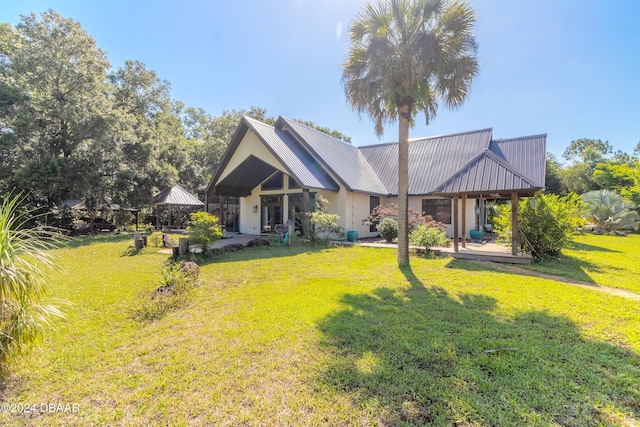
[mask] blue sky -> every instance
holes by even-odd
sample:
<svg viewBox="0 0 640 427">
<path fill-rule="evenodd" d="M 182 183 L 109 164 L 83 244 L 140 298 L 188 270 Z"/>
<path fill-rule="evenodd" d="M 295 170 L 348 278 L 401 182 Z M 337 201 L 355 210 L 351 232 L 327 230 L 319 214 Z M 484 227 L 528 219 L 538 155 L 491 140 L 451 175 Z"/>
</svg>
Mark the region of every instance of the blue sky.
<svg viewBox="0 0 640 427">
<path fill-rule="evenodd" d="M 78 21 L 105 51 L 113 67 L 119 67 L 128 59 L 140 60 L 171 84 L 173 98 L 218 116 L 226 109 L 247 109 L 253 105 L 265 108 L 269 115 L 303 119 L 338 130 L 352 137 L 355 146 L 397 140 L 397 126 L 388 126 L 382 139 L 375 137 L 371 120 L 352 111 L 346 101 L 341 84 L 341 65 L 344 60 L 349 22 L 366 2 L 362 0 L 254 0 L 220 1 L 114 0 L 99 2 L 80 0 L 21 0 L 0 5 L 0 22 L 18 23 L 20 14 L 40 13 L 49 8 Z M 548 151 L 560 156 L 572 140 L 583 137 L 607 140 L 617 149 L 631 152 L 640 139 L 640 28 L 636 21 L 640 13 L 640 3 L 636 0 L 527 0 L 472 0 L 478 14 L 476 37 L 479 44 L 480 73 L 465 104 L 455 111 L 441 110 L 429 126 L 425 126 L 423 116 L 418 116 L 410 137 L 436 135 L 492 127 L 495 139 L 548 133 Z"/>
</svg>

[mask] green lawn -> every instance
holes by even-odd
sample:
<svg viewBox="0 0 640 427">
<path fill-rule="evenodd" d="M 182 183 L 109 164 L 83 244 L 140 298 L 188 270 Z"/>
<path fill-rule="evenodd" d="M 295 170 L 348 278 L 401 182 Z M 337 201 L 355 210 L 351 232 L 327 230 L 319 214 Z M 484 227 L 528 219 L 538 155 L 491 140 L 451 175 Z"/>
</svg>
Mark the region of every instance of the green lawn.
<svg viewBox="0 0 640 427">
<path fill-rule="evenodd" d="M 497 272 L 473 263 L 453 260 L 412 258 L 412 269 L 400 270 L 395 266 L 395 250 L 354 247 L 314 249 L 256 248 L 230 254 L 201 268 L 202 285 L 191 294 L 189 304 L 153 322 L 139 322 L 134 315 L 155 288 L 167 256 L 148 249 L 127 257 L 128 239 L 104 238 L 98 243 L 58 250 L 63 268 L 53 283 L 56 296 L 70 300 L 67 319 L 36 354 L 20 363 L 2 391 L 3 403 L 79 403 L 79 414 L 2 414 L 0 425 L 400 425 L 614 425 L 631 426 L 640 422 L 640 303 L 630 300 L 544 279 Z M 580 243 L 600 247 L 600 240 Z M 489 353 L 484 350 L 516 348 Z"/>
<path fill-rule="evenodd" d="M 567 277 L 590 283 L 625 289 L 640 293 L 640 234 L 631 234 L 625 237 L 602 235 L 595 235 L 588 233 L 577 237 L 572 245 L 563 251 L 561 256 L 553 260 L 547 260 L 540 264 L 536 264 L 526 267 L 531 269 Z"/>
</svg>

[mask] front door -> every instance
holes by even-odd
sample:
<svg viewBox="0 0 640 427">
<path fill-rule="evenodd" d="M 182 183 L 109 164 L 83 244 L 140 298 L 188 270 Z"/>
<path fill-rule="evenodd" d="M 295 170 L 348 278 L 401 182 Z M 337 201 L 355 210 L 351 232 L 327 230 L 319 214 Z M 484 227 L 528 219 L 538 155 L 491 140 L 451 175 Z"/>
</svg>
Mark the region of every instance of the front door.
<svg viewBox="0 0 640 427">
<path fill-rule="evenodd" d="M 269 233 L 273 232 L 276 224 L 283 224 L 283 196 L 279 195 L 280 196 L 265 196 L 261 197 L 261 233 Z"/>
</svg>

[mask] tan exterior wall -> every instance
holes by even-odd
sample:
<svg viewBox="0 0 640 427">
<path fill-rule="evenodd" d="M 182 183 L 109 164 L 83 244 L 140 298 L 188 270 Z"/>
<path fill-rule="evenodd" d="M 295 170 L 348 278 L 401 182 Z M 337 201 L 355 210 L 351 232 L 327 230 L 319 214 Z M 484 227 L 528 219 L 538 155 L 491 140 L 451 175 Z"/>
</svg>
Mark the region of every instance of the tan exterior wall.
<svg viewBox="0 0 640 427">
<path fill-rule="evenodd" d="M 285 169 L 282 164 L 278 160 L 252 131 L 249 129 L 241 141 L 229 162 L 220 176 L 219 181 L 223 180 L 228 175 L 245 160 L 252 155 L 266 162 L 280 170 L 284 171 Z"/>
</svg>

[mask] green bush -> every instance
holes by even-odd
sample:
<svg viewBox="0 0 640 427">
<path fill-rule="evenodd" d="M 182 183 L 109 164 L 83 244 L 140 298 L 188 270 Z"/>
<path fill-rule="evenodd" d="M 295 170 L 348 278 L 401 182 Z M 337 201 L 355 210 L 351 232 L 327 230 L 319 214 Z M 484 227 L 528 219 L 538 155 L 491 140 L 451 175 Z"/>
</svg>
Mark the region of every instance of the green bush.
<svg viewBox="0 0 640 427">
<path fill-rule="evenodd" d="M 207 253 L 209 250 L 209 245 L 214 242 L 221 239 L 223 234 L 218 218 L 206 212 L 194 212 L 190 216 L 190 223 L 186 230 L 190 233 L 190 241 L 194 243 L 202 245 L 203 253 Z"/>
<path fill-rule="evenodd" d="M 340 238 L 344 236 L 344 230 L 339 226 L 338 222 L 340 218 L 338 214 L 331 214 L 327 212 L 328 201 L 321 196 L 316 199 L 316 210 L 310 214 L 310 221 L 313 227 L 312 240 L 316 240 L 320 235 L 323 240 L 330 240 L 334 238 Z"/>
<path fill-rule="evenodd" d="M 196 264 L 190 262 L 188 263 L 181 262 L 169 264 L 162 269 L 162 279 L 155 291 L 153 295 L 150 299 L 145 298 L 142 307 L 135 313 L 135 317 L 141 321 L 153 321 L 161 318 L 169 312 L 184 306 L 188 300 L 191 290 L 196 286 L 199 273 L 199 269 Z"/>
<path fill-rule="evenodd" d="M 576 231 L 576 220 L 580 207 L 580 200 L 574 195 L 563 197 L 553 194 L 544 194 L 540 193 L 533 197 L 520 200 L 518 207 L 518 223 L 521 236 L 519 249 L 523 251 L 531 250 L 533 256 L 538 259 L 559 254 L 562 248 L 570 242 Z M 495 226 L 499 241 L 507 245 L 511 245 L 512 238 L 511 231 L 511 205 L 506 204 L 498 206 L 498 213 L 495 218 Z"/>
<path fill-rule="evenodd" d="M 444 232 L 439 228 L 430 226 L 426 224 L 419 224 L 409 233 L 409 242 L 413 245 L 425 248 L 426 252 L 430 253 L 432 247 L 437 246 L 447 246 L 449 240 Z"/>
<path fill-rule="evenodd" d="M 148 238 L 148 243 L 150 246 L 160 248 L 164 246 L 163 239 L 163 233 L 158 231 L 154 231 L 156 232 L 151 233 Z"/>
<path fill-rule="evenodd" d="M 384 217 L 380 223 L 376 225 L 376 230 L 380 233 L 381 237 L 385 239 L 387 242 L 391 242 L 391 241 L 398 236 L 398 223 L 397 219 L 390 217 Z"/>
</svg>

